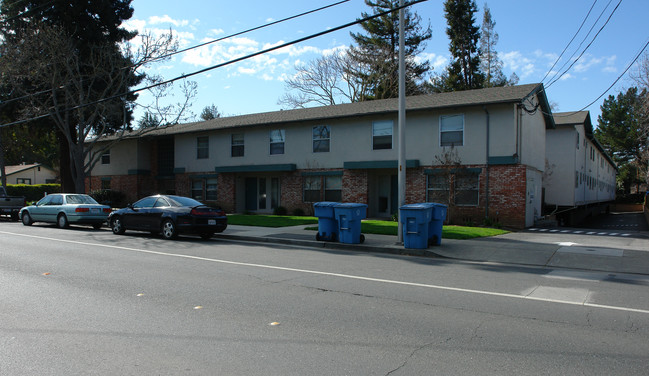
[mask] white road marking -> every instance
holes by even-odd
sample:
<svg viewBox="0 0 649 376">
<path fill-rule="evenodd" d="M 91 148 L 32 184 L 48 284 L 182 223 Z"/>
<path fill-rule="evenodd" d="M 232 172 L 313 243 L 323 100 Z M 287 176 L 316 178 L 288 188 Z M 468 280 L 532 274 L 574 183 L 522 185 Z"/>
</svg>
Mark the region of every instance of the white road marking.
<svg viewBox="0 0 649 376">
<path fill-rule="evenodd" d="M 480 290 L 460 288 L 447 286 L 392 280 L 328 272 L 260 264 L 232 261 L 180 254 L 160 252 L 120 246 L 61 239 L 38 236 L 0 231 L 0 233 L 15 236 L 89 246 L 108 248 L 157 255 L 232 265 L 293 272 L 306 274 L 326 276 L 398 285 L 433 289 L 447 291 L 459 292 L 471 294 L 491 296 L 545 302 L 571 305 L 606 309 L 611 310 L 649 314 L 649 310 L 625 307 L 604 305 L 589 303 L 585 301 L 581 302 L 528 295 L 521 295 Z"/>
</svg>

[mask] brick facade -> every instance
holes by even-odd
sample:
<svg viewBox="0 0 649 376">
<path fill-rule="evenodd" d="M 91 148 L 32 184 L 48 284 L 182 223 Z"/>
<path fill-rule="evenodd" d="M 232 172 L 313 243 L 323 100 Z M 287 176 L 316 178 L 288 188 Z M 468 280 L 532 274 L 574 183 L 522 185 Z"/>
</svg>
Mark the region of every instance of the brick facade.
<svg viewBox="0 0 649 376">
<path fill-rule="evenodd" d="M 526 188 L 526 165 L 498 165 L 489 167 L 489 195 L 488 200 L 490 221 L 509 227 L 525 228 Z M 157 181 L 152 175 L 94 176 L 86 181 L 87 190 L 100 188 L 103 179 L 110 178 L 111 189 L 122 191 L 126 194 L 128 202 L 133 202 L 140 198 L 158 192 Z M 287 172 L 280 175 L 280 205 L 286 208 L 290 214 L 296 209 L 301 209 L 307 214 L 313 214 L 313 204 L 303 202 L 303 172 L 341 171 L 337 170 L 316 170 Z M 487 203 L 486 190 L 486 166 L 482 165 L 464 166 L 464 168 L 480 168 L 479 181 L 479 206 L 457 206 L 450 203 L 448 211 L 448 224 L 482 224 L 485 219 Z M 356 169 L 343 170 L 342 183 L 342 201 L 369 204 L 369 180 L 370 170 Z M 220 173 L 217 177 L 217 202 L 211 203 L 221 207 L 227 212 L 232 213 L 237 211 L 237 200 L 245 200 L 245 197 L 237 197 L 237 173 Z M 426 169 L 432 169 L 438 166 L 408 168 L 406 176 L 406 204 L 427 202 L 427 178 Z M 176 195 L 191 196 L 191 179 L 196 176 L 204 176 L 211 173 L 184 173 L 175 175 L 175 185 Z"/>
</svg>

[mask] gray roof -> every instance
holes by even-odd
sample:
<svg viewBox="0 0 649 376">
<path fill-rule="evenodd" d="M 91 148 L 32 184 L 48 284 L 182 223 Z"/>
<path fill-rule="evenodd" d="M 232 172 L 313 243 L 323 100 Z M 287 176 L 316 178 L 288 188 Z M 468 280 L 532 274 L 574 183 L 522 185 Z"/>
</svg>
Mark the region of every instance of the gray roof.
<svg viewBox="0 0 649 376">
<path fill-rule="evenodd" d="M 586 124 L 590 124 L 590 120 L 589 111 L 578 111 L 576 112 L 569 112 L 555 113 L 553 114 L 555 123 L 557 126 L 566 125 Z M 592 130 L 592 124 L 591 126 L 591 132 Z"/>
<path fill-rule="evenodd" d="M 146 133 L 147 136 L 159 136 L 206 131 L 212 130 L 263 125 L 283 124 L 295 122 L 312 121 L 393 113 L 398 112 L 398 98 L 334 105 L 291 110 L 286 110 L 220 118 L 205 121 L 176 125 L 162 128 Z M 406 101 L 406 108 L 408 112 L 425 110 L 508 103 L 517 103 L 532 95 L 539 94 L 542 108 L 546 114 L 550 112 L 544 92 L 542 84 L 528 84 L 523 85 L 491 88 L 413 96 L 408 97 Z M 552 123 L 552 116 L 546 116 L 546 121 Z"/>
</svg>

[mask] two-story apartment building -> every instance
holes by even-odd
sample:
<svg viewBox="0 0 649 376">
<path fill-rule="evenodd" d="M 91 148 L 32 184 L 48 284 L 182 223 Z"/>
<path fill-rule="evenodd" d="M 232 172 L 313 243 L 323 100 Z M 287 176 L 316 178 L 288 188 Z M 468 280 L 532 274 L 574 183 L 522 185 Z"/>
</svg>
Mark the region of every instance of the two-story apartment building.
<svg viewBox="0 0 649 376">
<path fill-rule="evenodd" d="M 589 208 L 593 208 L 598 212 L 600 204 L 610 202 L 615 199 L 617 167 L 594 136 L 592 123 L 589 112 L 585 111 L 553 114 L 556 128 L 548 131 L 546 150 L 547 165 L 543 183 L 546 205 L 553 207 L 552 211 L 559 214 L 562 219 L 568 222 L 574 222 L 591 213 Z"/>
<path fill-rule="evenodd" d="M 123 191 L 133 200 L 151 193 L 173 193 L 190 196 L 219 205 L 229 212 L 271 212 L 280 205 L 290 210 L 300 208 L 311 213 L 313 203 L 320 201 L 358 202 L 368 204 L 368 217 L 388 217 L 397 211 L 398 99 L 389 99 L 347 104 L 228 117 L 158 129 L 139 137 L 126 137 L 112 147 L 96 166 L 87 182 L 87 189 L 108 188 Z M 546 155 L 546 130 L 555 127 L 542 84 L 524 85 L 408 97 L 406 103 L 406 199 L 408 203 L 431 201 L 449 204 L 449 215 L 454 223 L 481 222 L 486 216 L 505 225 L 521 228 L 532 225 L 541 212 L 541 191 Z"/>
</svg>

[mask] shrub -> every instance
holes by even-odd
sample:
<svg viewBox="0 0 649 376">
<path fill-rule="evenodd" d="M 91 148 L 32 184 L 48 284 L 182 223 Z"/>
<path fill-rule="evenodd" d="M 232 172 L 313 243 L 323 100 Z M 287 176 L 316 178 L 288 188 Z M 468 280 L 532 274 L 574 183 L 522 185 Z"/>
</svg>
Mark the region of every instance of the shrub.
<svg viewBox="0 0 649 376">
<path fill-rule="evenodd" d="M 276 215 L 280 216 L 284 216 L 288 214 L 288 210 L 285 207 L 279 206 L 275 209 L 274 208 L 273 214 Z"/>
<path fill-rule="evenodd" d="M 10 196 L 24 196 L 27 202 L 38 201 L 48 193 L 60 193 L 61 189 L 60 184 L 43 184 L 33 185 L 18 184 L 14 185 L 6 185 L 7 194 Z"/>
<path fill-rule="evenodd" d="M 305 216 L 305 211 L 301 208 L 295 208 L 292 213 L 294 217 L 295 216 Z"/>
</svg>

